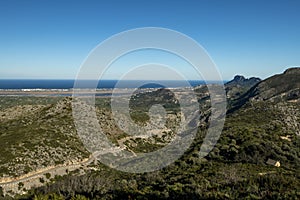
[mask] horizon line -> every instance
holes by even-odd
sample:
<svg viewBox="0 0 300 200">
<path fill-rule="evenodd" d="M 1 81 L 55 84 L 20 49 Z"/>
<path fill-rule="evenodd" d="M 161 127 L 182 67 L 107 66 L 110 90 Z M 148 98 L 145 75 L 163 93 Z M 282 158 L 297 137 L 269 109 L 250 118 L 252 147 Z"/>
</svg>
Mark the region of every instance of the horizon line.
<svg viewBox="0 0 300 200">
<path fill-rule="evenodd" d="M 189 79 L 185 80 L 179 79 L 180 80 L 174 79 L 125 79 L 121 80 L 117 79 L 103 79 L 99 80 L 93 79 L 59 79 L 61 78 L 56 79 L 48 78 L 50 79 L 43 78 L 37 79 L 39 78 L 31 78 L 33 79 L 27 78 L 0 78 L 0 81 L 5 81 L 22 80 L 26 81 L 27 80 L 47 81 L 51 80 L 52 81 L 205 81 L 203 82 L 208 81 L 230 81 L 228 80 L 216 80 L 210 79 L 212 80 L 194 79 Z"/>
</svg>

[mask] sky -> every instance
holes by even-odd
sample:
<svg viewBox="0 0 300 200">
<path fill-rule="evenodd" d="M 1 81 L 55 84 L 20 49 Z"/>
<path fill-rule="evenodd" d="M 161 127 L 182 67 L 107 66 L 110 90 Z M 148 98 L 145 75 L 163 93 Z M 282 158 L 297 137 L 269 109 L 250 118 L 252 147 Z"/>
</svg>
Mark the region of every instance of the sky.
<svg viewBox="0 0 300 200">
<path fill-rule="evenodd" d="M 253 76 L 263 78 L 282 72 L 288 67 L 300 65 L 300 0 L 266 0 L 262 1 L 250 0 L 189 0 L 185 1 L 173 0 L 110 0 L 88 1 L 62 0 L 41 1 L 25 0 L 1 0 L 0 5 L 0 79 L 75 79 L 81 66 L 90 53 L 97 45 L 111 36 L 130 29 L 146 27 L 161 27 L 171 29 L 182 33 L 194 39 L 205 49 L 217 66 L 223 80 L 231 80 L 237 73 L 249 77 Z M 161 51 L 152 50 L 134 53 L 127 58 L 120 58 L 104 77 L 106 79 L 115 79 L 121 76 L 137 63 L 166 62 L 180 72 L 184 72 L 188 79 L 198 79 L 191 67 L 182 60 Z M 143 75 L 139 69 L 135 76 L 141 79 L 149 77 L 149 72 Z M 157 69 L 150 77 L 166 78 Z"/>
</svg>

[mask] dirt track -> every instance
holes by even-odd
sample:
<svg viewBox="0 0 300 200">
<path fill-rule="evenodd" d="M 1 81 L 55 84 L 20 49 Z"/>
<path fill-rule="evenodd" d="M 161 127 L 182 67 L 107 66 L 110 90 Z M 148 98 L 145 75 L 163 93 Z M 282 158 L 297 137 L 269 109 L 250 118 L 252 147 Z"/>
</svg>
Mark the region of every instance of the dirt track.
<svg viewBox="0 0 300 200">
<path fill-rule="evenodd" d="M 4 194 L 5 193 L 10 190 L 16 193 L 18 193 L 19 182 L 24 184 L 24 188 L 29 189 L 33 186 L 36 186 L 43 185 L 40 181 L 39 179 L 44 177 L 45 174 L 48 173 L 52 175 L 53 178 L 56 175 L 61 175 L 66 174 L 67 171 L 73 171 L 82 167 L 84 168 L 91 163 L 95 161 L 95 157 L 91 156 L 90 157 L 79 162 L 69 165 L 63 165 L 53 166 L 41 169 L 15 178 L 6 178 L 0 179 L 0 187 L 4 188 L 3 189 Z"/>
</svg>

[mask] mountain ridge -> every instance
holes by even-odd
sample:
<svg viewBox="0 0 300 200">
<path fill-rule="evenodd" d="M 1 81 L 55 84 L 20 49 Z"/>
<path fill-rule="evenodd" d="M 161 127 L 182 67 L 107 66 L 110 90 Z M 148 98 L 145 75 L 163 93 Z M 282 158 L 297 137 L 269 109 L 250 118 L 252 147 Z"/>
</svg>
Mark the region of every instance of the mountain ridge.
<svg viewBox="0 0 300 200">
<path fill-rule="evenodd" d="M 293 100 L 299 101 L 300 95 L 300 77 L 299 79 L 300 71 L 300 67 L 289 68 L 280 74 L 276 74 L 257 83 L 247 90 L 246 92 L 235 99 L 233 99 L 231 109 L 230 107 L 229 112 L 233 111 L 238 109 L 248 102 L 253 101 L 264 101 L 268 100 L 272 101 Z"/>
</svg>

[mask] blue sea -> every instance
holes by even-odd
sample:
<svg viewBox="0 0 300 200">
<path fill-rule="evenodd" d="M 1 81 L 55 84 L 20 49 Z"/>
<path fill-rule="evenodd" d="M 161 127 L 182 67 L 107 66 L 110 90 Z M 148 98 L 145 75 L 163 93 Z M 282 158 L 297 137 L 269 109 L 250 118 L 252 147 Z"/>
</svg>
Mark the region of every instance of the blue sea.
<svg viewBox="0 0 300 200">
<path fill-rule="evenodd" d="M 74 80 L 27 80 L 29 79 L 23 80 L 16 80 L 10 79 L 5 80 L 1 79 L 0 82 L 0 90 L 7 90 L 30 89 L 70 89 L 74 88 Z M 137 83 L 141 88 L 160 88 L 165 86 L 163 85 L 168 85 L 168 87 L 181 87 L 186 86 L 186 82 L 184 81 L 173 80 L 159 81 L 161 84 L 154 83 L 156 81 L 142 80 L 122 80 L 121 84 L 118 84 L 118 88 L 135 88 Z M 114 89 L 119 80 L 102 80 L 98 82 L 97 89 Z M 189 83 L 192 87 L 205 84 L 205 82 L 201 80 L 190 80 Z M 89 88 L 92 82 L 87 80 L 82 82 L 82 88 Z"/>
</svg>

